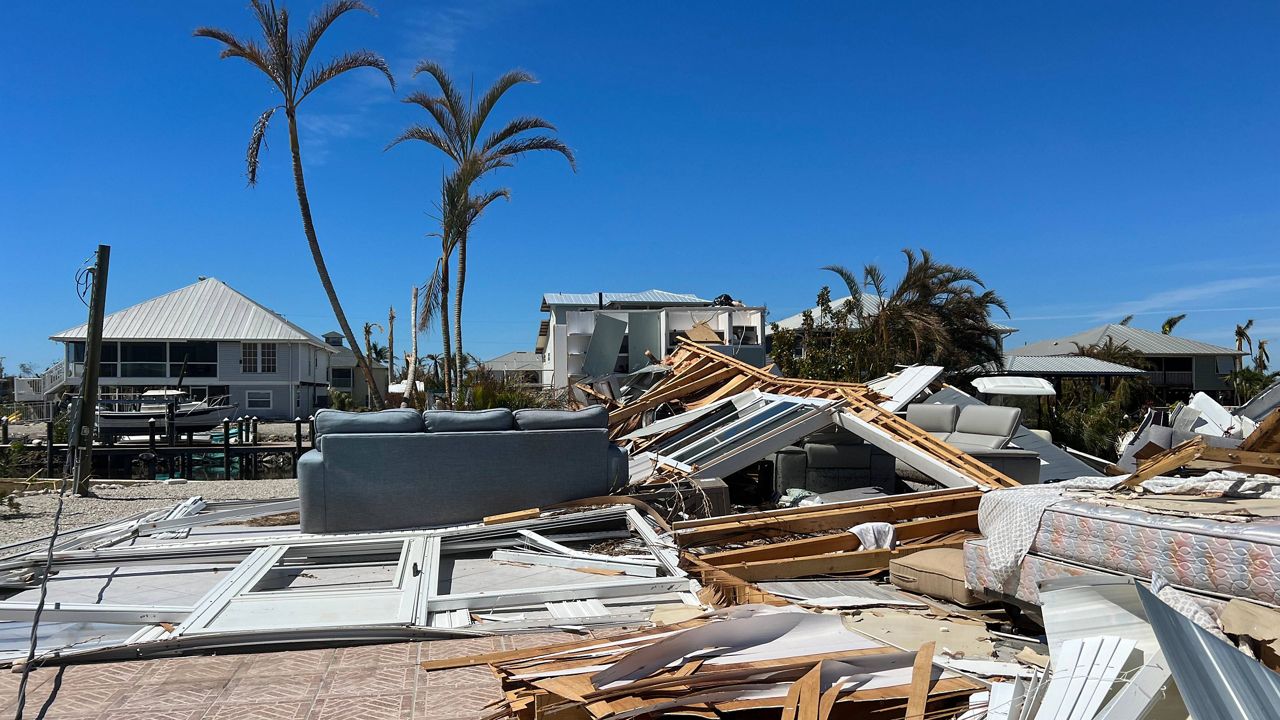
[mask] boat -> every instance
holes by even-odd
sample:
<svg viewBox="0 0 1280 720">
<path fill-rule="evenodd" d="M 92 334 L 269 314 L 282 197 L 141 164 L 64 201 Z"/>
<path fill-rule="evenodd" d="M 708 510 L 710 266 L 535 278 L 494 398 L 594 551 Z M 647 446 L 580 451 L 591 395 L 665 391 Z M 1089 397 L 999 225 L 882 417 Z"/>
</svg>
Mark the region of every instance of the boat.
<svg viewBox="0 0 1280 720">
<path fill-rule="evenodd" d="M 209 430 L 234 417 L 238 405 L 230 403 L 229 396 L 214 396 L 199 400 L 187 400 L 188 393 L 182 390 L 168 389 L 147 390 L 138 399 L 119 401 L 102 401 L 97 412 L 97 427 L 99 435 L 108 442 L 118 437 L 132 435 L 149 435 L 151 419 L 155 418 L 155 427 L 158 433 L 168 433 L 169 407 L 173 405 L 173 424 L 177 433 L 198 432 Z"/>
</svg>

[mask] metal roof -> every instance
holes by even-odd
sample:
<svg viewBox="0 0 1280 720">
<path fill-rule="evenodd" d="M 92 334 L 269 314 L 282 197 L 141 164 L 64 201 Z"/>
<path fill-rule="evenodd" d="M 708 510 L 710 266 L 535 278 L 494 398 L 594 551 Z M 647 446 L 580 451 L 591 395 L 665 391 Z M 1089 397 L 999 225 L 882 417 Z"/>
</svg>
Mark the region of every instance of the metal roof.
<svg viewBox="0 0 1280 720">
<path fill-rule="evenodd" d="M 646 291 L 629 293 L 546 293 L 542 299 L 542 311 L 548 310 L 550 306 L 561 305 L 596 307 L 600 303 L 602 294 L 604 306 L 617 305 L 709 305 L 711 301 L 689 294 L 674 293 L 662 290 L 654 289 Z"/>
<path fill-rule="evenodd" d="M 543 358 L 541 353 L 517 350 L 509 352 L 481 363 L 486 368 L 492 371 L 541 371 L 544 367 Z"/>
<path fill-rule="evenodd" d="M 1063 376 L 1108 376 L 1141 375 L 1144 370 L 1091 357 L 1076 355 L 1044 356 L 1020 356 L 1004 355 L 1002 372 L 1012 374 L 1036 376 L 1040 375 Z M 987 366 L 972 369 L 978 372 L 994 372 Z"/>
<path fill-rule="evenodd" d="M 193 284 L 107 315 L 104 322 L 104 340 L 216 340 L 239 341 L 300 341 L 326 347 L 325 342 L 215 278 L 204 278 Z M 86 338 L 86 324 L 81 324 L 51 336 L 54 341 L 82 340 Z"/>
<path fill-rule="evenodd" d="M 1115 345 L 1122 345 L 1141 354 L 1161 356 L 1210 355 L 1246 355 L 1242 351 L 1120 324 L 1107 324 L 1061 338 L 1041 341 L 1021 347 L 1006 350 L 1007 354 L 1021 356 L 1054 356 L 1078 354 L 1080 347 L 1104 343 L 1109 337 Z"/>
<path fill-rule="evenodd" d="M 860 296 L 863 314 L 869 315 L 878 312 L 880 306 L 883 301 L 879 296 L 864 293 Z M 803 311 L 770 324 L 769 332 L 773 331 L 771 327 L 774 323 L 781 329 L 798 329 L 802 326 L 803 316 Z M 1018 329 L 992 322 L 992 326 L 1001 334 L 1010 334 Z M 839 298 L 831 299 L 832 308 L 839 308 L 847 301 L 852 300 L 852 295 Z M 816 306 L 807 310 L 817 317 L 820 309 Z"/>
</svg>

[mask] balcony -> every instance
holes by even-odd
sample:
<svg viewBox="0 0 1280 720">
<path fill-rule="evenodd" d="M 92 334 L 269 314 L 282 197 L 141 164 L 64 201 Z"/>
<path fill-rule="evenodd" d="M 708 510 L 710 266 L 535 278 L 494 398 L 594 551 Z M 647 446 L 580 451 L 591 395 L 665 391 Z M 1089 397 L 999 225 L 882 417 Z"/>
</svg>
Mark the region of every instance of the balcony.
<svg viewBox="0 0 1280 720">
<path fill-rule="evenodd" d="M 1148 380 L 1153 386 L 1162 386 L 1193 387 L 1194 372 L 1190 371 L 1149 371 L 1145 373 Z"/>
</svg>

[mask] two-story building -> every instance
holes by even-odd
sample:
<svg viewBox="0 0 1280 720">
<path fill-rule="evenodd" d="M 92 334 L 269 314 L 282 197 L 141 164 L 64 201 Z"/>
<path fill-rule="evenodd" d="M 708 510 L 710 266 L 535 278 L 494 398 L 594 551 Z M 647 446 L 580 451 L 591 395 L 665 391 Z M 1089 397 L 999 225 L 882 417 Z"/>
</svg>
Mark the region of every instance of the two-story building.
<svg viewBox="0 0 1280 720">
<path fill-rule="evenodd" d="M 326 406 L 330 355 L 334 352 L 324 341 L 215 278 L 201 278 L 198 282 L 105 316 L 100 369 L 100 392 L 103 399 L 130 399 L 149 389 L 174 387 L 179 381 L 194 400 L 225 396 L 243 415 L 275 420 L 310 416 L 317 408 Z M 75 392 L 83 372 L 87 326 L 82 324 L 51 336 L 52 340 L 64 344 L 64 359 L 43 375 L 41 391 L 48 399 Z"/>
<path fill-rule="evenodd" d="M 1019 347 L 1005 348 L 1005 355 L 1011 357 L 1048 357 L 1081 355 L 1081 348 L 1105 344 L 1109 341 L 1116 346 L 1122 346 L 1142 357 L 1146 376 L 1159 398 L 1166 402 L 1185 400 L 1196 392 L 1203 392 L 1216 398 L 1225 398 L 1229 388 L 1224 378 L 1238 367 L 1244 352 L 1191 339 L 1119 324 L 1107 324 L 1064 337 L 1036 342 Z"/>
<path fill-rule="evenodd" d="M 368 382 L 359 368 L 353 351 L 344 344 L 344 336 L 336 331 L 329 331 L 322 336 L 324 341 L 333 352 L 330 360 L 329 387 L 333 390 L 349 394 L 354 407 L 370 407 Z M 389 381 L 389 368 L 387 364 L 370 358 L 372 375 L 381 395 L 385 397 L 388 391 Z"/>
<path fill-rule="evenodd" d="M 563 389 L 586 378 L 636 371 L 670 354 L 681 337 L 707 344 L 717 350 L 756 365 L 764 365 L 765 308 L 750 307 L 722 298 L 718 303 L 692 295 L 656 290 L 633 293 L 548 293 L 543 296 L 540 310 L 548 316 L 540 322 L 535 351 L 542 354 L 542 384 Z"/>
</svg>

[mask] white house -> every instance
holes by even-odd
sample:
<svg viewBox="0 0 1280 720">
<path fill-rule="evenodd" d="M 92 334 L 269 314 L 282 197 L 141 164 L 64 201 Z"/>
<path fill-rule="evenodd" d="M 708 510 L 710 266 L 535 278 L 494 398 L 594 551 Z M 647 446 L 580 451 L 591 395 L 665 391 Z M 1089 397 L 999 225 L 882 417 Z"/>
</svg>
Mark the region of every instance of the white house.
<svg viewBox="0 0 1280 720">
<path fill-rule="evenodd" d="M 148 389 L 175 386 L 182 375 L 182 386 L 195 399 L 224 396 L 244 414 L 265 419 L 289 419 L 308 416 L 327 403 L 329 359 L 333 351 L 324 341 L 215 278 L 201 278 L 198 282 L 105 316 L 100 372 L 100 391 L 103 399 L 129 399 Z M 55 334 L 50 339 L 64 344 L 64 359 L 44 374 L 40 388 L 46 398 L 55 398 L 77 387 L 84 368 L 86 327 L 82 324 Z"/>
<path fill-rule="evenodd" d="M 543 354 L 542 383 L 557 388 L 565 388 L 585 378 L 636 371 L 650 364 L 650 356 L 661 359 L 671 352 L 682 337 L 705 343 L 718 350 L 757 365 L 764 364 L 765 309 L 731 302 L 724 298 L 718 303 L 692 295 L 650 290 L 636 293 L 548 293 L 543 296 L 540 310 L 548 315 L 540 323 L 535 352 Z"/>
</svg>

